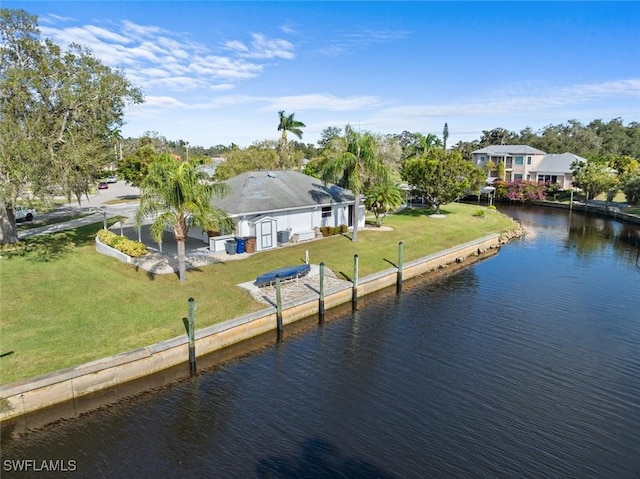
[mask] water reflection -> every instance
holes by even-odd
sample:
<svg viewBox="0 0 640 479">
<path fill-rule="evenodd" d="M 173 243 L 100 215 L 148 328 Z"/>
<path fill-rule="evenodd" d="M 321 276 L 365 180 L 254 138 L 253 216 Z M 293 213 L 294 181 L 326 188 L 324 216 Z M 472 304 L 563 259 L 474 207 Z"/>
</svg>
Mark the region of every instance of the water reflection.
<svg viewBox="0 0 640 479">
<path fill-rule="evenodd" d="M 530 239 L 535 240 L 539 234 L 551 241 L 561 240 L 568 251 L 572 251 L 580 257 L 585 258 L 593 254 L 603 255 L 607 250 L 612 249 L 616 261 L 621 261 L 636 268 L 640 266 L 640 229 L 637 225 L 618 221 L 595 214 L 552 209 L 534 206 L 500 204 L 500 211 L 517 218 L 529 233 Z M 562 231 L 567 231 L 566 236 Z M 561 228 L 566 225 L 567 229 Z"/>
<path fill-rule="evenodd" d="M 391 479 L 393 476 L 379 467 L 365 460 L 356 458 L 344 457 L 339 449 L 329 441 L 319 438 L 312 438 L 304 441 L 299 450 L 291 456 L 270 456 L 260 460 L 256 469 L 256 477 L 263 479 L 271 478 L 292 479 L 308 478 L 329 479 L 341 478 L 366 479 L 376 478 L 383 479 Z"/>
<path fill-rule="evenodd" d="M 638 228 L 599 218 L 546 209 L 514 208 L 508 213 L 527 222 L 534 234 L 503 247 L 498 254 L 463 269 L 448 268 L 424 280 L 407 283 L 400 297 L 392 289 L 359 302 L 356 312 L 349 307 L 329 311 L 325 323 L 318 327 L 316 318 L 286 328 L 284 341 L 256 349 L 248 356 L 215 360 L 193 377 L 101 410 L 33 431 L 21 437 L 3 438 L 2 459 L 51 458 L 78 461 L 77 477 L 327 477 L 596 478 L 637 479 L 640 468 L 640 334 L 638 284 Z"/>
</svg>

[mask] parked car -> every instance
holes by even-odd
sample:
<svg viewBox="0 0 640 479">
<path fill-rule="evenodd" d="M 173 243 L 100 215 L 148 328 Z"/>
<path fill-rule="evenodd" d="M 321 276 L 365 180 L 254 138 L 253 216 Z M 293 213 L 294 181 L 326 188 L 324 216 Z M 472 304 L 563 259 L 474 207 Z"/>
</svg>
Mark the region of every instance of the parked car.
<svg viewBox="0 0 640 479">
<path fill-rule="evenodd" d="M 108 189 L 109 187 L 107 182 L 105 181 L 101 181 L 100 183 L 99 181 L 98 188 L 99 190 L 104 189 Z"/>
<path fill-rule="evenodd" d="M 117 183 L 117 176 L 113 175 L 107 178 L 107 183 Z"/>
<path fill-rule="evenodd" d="M 16 222 L 28 221 L 32 221 L 34 218 L 36 213 L 35 209 L 24 206 L 16 206 L 14 209 L 14 213 Z"/>
</svg>

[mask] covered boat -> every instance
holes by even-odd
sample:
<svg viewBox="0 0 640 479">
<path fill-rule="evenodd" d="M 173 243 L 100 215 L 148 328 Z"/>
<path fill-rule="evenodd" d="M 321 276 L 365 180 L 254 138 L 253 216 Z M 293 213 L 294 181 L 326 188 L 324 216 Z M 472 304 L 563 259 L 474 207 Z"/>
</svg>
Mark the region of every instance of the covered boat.
<svg viewBox="0 0 640 479">
<path fill-rule="evenodd" d="M 270 285 L 276 282 L 276 276 L 279 276 L 280 281 L 292 279 L 304 276 L 310 272 L 310 265 L 306 264 L 291 266 L 276 269 L 262 275 L 258 276 L 254 284 L 259 287 Z"/>
</svg>

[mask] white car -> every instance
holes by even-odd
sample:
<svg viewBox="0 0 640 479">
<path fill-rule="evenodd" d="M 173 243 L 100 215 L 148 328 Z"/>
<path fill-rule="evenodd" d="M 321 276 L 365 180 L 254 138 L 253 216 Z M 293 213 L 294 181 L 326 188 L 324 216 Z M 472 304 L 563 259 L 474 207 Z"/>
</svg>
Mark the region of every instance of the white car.
<svg viewBox="0 0 640 479">
<path fill-rule="evenodd" d="M 117 183 L 117 176 L 113 175 L 115 176 L 109 176 L 107 179 L 107 183 Z"/>
<path fill-rule="evenodd" d="M 35 209 L 24 206 L 16 206 L 14 209 L 15 218 L 17 222 L 26 221 L 32 221 L 34 218 L 36 213 Z"/>
</svg>

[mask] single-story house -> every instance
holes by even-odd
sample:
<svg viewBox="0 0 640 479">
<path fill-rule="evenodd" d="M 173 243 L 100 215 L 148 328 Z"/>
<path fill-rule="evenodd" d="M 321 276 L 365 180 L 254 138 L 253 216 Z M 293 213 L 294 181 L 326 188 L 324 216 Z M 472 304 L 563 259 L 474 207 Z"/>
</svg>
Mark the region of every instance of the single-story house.
<svg viewBox="0 0 640 479">
<path fill-rule="evenodd" d="M 496 165 L 504 163 L 504 180 L 508 182 L 520 179 L 556 183 L 563 189 L 571 189 L 573 177 L 570 165 L 575 161 L 587 161 L 586 159 L 572 153 L 548 154 L 541 150 L 525 145 L 493 145 L 472 152 L 472 159 L 473 163 L 483 168 L 488 161 Z M 490 177 L 497 176 L 495 172 L 488 172 Z"/>
<path fill-rule="evenodd" d="M 211 238 L 209 242 L 212 251 L 224 251 L 224 241 L 230 237 L 255 237 L 255 251 L 273 248 L 283 243 L 303 241 L 319 236 L 319 227 L 346 225 L 353 228 L 353 221 L 358 221 L 358 227 L 363 227 L 365 223 L 365 208 L 362 201 L 358 212 L 354 216 L 355 197 L 352 192 L 333 184 L 325 184 L 320 180 L 293 170 L 245 172 L 224 182 L 230 187 L 230 192 L 226 197 L 213 199 L 214 206 L 222 209 L 233 219 L 235 226 L 231 234 Z"/>
</svg>

